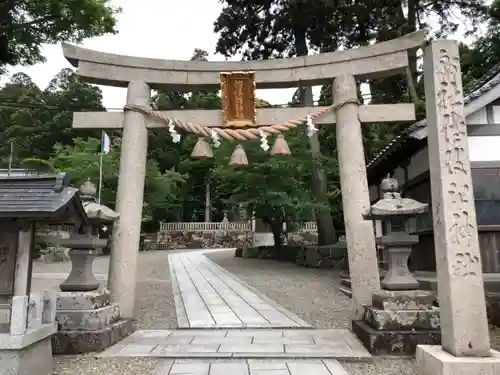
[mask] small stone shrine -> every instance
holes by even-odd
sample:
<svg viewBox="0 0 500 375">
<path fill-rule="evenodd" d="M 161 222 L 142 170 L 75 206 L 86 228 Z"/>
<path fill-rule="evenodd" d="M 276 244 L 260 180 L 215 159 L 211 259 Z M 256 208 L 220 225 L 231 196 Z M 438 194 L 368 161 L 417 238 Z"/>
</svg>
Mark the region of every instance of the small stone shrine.
<svg viewBox="0 0 500 375">
<path fill-rule="evenodd" d="M 408 268 L 408 259 L 412 250 L 412 245 L 418 243 L 418 236 L 410 235 L 405 232 L 407 219 L 418 215 L 427 211 L 429 205 L 407 198 L 402 198 L 399 192 L 397 180 L 388 177 L 380 183 L 384 197 L 371 206 L 369 215 L 364 215 L 366 219 L 384 221 L 386 228 L 386 234 L 381 237 L 379 243 L 386 248 L 389 268 L 381 284 L 383 289 L 372 294 L 372 306 L 367 306 L 362 321 L 353 321 L 352 326 L 353 331 L 372 354 L 414 354 L 418 344 L 440 344 L 440 326 L 439 309 L 433 305 L 437 298 L 434 292 L 418 290 L 419 284 Z"/>
<path fill-rule="evenodd" d="M 62 246 L 70 248 L 69 254 L 72 264 L 72 269 L 67 279 L 60 286 L 61 292 L 58 293 L 56 319 L 58 323 L 58 331 L 52 338 L 53 354 L 75 354 L 96 351 L 101 351 L 117 342 L 132 332 L 132 321 L 128 319 L 121 319 L 119 305 L 111 303 L 110 291 L 102 289 L 92 270 L 92 264 L 95 258 L 107 244 L 107 239 L 99 239 L 99 229 L 104 224 L 113 222 L 118 218 L 118 214 L 106 206 L 98 204 L 95 200 L 96 189 L 92 182 L 88 181 L 80 187 L 80 196 L 88 219 L 88 223 L 80 227 L 78 233 L 74 233 L 67 239 L 61 241 Z"/>
<path fill-rule="evenodd" d="M 70 187 L 67 175 L 59 174 L 50 176 L 14 176 L 0 178 L 0 348 L 0 375 L 48 375 L 53 374 L 51 342 L 51 337 L 58 329 L 55 321 L 56 307 L 56 292 L 31 293 L 32 257 L 34 250 L 35 227 L 37 223 L 74 225 L 79 226 L 87 220 L 77 189 Z"/>
</svg>

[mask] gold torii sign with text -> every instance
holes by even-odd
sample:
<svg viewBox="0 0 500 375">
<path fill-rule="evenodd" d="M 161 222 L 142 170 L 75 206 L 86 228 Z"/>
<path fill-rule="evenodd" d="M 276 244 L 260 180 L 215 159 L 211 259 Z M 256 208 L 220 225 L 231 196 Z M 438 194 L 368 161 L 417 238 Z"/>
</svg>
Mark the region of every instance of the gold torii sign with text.
<svg viewBox="0 0 500 375">
<path fill-rule="evenodd" d="M 223 107 L 223 122 L 226 127 L 241 127 L 256 126 L 255 95 L 255 85 L 254 72 L 229 72 L 220 74 L 222 103 Z"/>
</svg>

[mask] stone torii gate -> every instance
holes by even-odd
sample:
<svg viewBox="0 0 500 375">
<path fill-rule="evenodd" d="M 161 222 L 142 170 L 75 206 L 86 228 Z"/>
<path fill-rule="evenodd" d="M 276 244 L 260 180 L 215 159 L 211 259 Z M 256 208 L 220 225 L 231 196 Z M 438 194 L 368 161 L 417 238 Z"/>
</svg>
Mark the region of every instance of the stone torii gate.
<svg viewBox="0 0 500 375">
<path fill-rule="evenodd" d="M 344 104 L 318 118 L 316 124 L 336 124 L 338 156 L 354 308 L 354 319 L 360 319 L 366 305 L 371 305 L 372 293 L 380 289 L 373 226 L 362 217 L 370 208 L 360 123 L 414 121 L 415 113 L 413 104 L 357 105 L 356 78 L 373 78 L 405 72 L 408 66 L 408 51 L 420 48 L 426 41 L 424 33 L 418 32 L 396 39 L 353 50 L 287 59 L 235 62 L 210 62 L 163 60 L 116 55 L 89 50 L 70 45 L 63 45 L 64 56 L 78 69 L 77 74 L 89 83 L 127 88 L 127 107 L 149 106 L 151 89 L 165 89 L 183 92 L 220 88 L 220 72 L 254 71 L 256 88 L 285 88 L 333 83 L 333 102 Z M 417 352 L 419 375 L 458 374 L 458 367 L 468 363 L 470 375 L 500 373 L 500 354 L 490 351 L 474 205 L 463 103 L 463 96 L 457 42 L 437 39 L 425 49 L 425 81 L 434 224 L 443 347 L 421 346 Z M 146 162 L 148 129 L 165 128 L 165 123 L 146 114 L 128 110 L 122 113 L 90 112 L 74 113 L 73 128 L 123 129 L 116 210 L 121 215 L 114 229 L 108 286 L 124 317 L 133 317 L 135 295 L 136 273 Z M 278 124 L 319 111 L 317 107 L 258 109 L 256 116 L 257 125 Z M 220 111 L 184 110 L 164 112 L 168 117 L 205 126 L 224 127 Z"/>
<path fill-rule="evenodd" d="M 114 55 L 67 45 L 63 46 L 64 56 L 78 69 L 77 74 L 87 82 L 110 86 L 127 87 L 127 105 L 150 106 L 150 89 L 167 89 L 172 91 L 189 92 L 202 89 L 220 89 L 220 71 L 254 71 L 256 88 L 286 88 L 301 85 L 319 85 L 334 82 L 334 101 L 357 99 L 355 77 L 377 77 L 402 71 L 408 64 L 407 50 L 419 48 L 425 40 L 424 33 L 415 33 L 402 38 L 354 50 L 280 60 L 233 62 L 208 62 L 163 60 Z M 415 119 L 414 104 L 366 105 L 347 104 L 335 112 L 331 111 L 316 120 L 317 125 L 337 123 L 338 155 L 341 167 L 341 180 L 343 193 L 355 309 L 357 318 L 362 314 L 362 306 L 371 302 L 371 292 L 380 288 L 372 224 L 362 219 L 361 214 L 370 207 L 360 123 L 410 121 Z M 74 114 L 73 128 L 122 129 L 121 157 L 116 209 L 120 216 L 113 233 L 109 286 L 111 292 L 126 317 L 133 317 L 136 266 L 140 231 L 146 159 L 148 129 L 166 128 L 166 124 L 152 117 L 128 110 L 123 112 L 83 112 Z M 255 122 L 261 126 L 286 122 L 292 118 L 303 117 L 321 108 L 316 107 L 274 108 L 258 109 Z M 176 110 L 165 112 L 171 118 L 207 126 L 223 126 L 220 110 Z"/>
</svg>

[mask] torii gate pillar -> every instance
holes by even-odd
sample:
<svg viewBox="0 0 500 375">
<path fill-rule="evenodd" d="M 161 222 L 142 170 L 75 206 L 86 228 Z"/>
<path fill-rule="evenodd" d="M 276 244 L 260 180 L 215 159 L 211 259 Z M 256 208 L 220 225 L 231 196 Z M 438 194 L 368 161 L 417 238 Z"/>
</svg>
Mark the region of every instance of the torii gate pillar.
<svg viewBox="0 0 500 375">
<path fill-rule="evenodd" d="M 354 102 L 345 104 L 336 111 L 337 121 L 336 127 L 337 155 L 339 164 L 342 199 L 351 280 L 354 320 L 362 319 L 364 312 L 364 306 L 371 306 L 372 294 L 380 289 L 380 282 L 373 225 L 370 221 L 365 220 L 362 215 L 370 209 L 369 193 L 360 119 L 358 115 L 359 106 Z M 351 75 L 342 75 L 335 78 L 332 87 L 334 102 L 343 102 L 357 99 L 357 90 L 355 78 Z"/>
<path fill-rule="evenodd" d="M 119 174 L 116 205 L 116 211 L 120 214 L 119 218 L 115 223 L 113 231 L 108 284 L 112 300 L 119 304 L 121 315 L 125 318 L 133 318 L 134 314 L 137 262 L 139 249 L 145 178 L 147 159 L 148 135 L 146 117 L 142 114 L 132 111 L 126 111 L 124 115 Z M 127 99 L 127 104 L 150 106 L 150 88 L 146 83 L 133 81 L 128 84 Z"/>
</svg>

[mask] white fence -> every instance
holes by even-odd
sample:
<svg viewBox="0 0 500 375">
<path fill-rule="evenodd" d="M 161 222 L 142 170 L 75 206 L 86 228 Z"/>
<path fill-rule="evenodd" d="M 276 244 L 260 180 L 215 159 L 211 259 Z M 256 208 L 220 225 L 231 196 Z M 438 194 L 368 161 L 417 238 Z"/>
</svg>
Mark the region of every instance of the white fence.
<svg viewBox="0 0 500 375">
<path fill-rule="evenodd" d="M 252 222 L 179 222 L 175 222 L 173 223 L 161 223 L 159 232 L 207 232 L 230 231 L 252 231 Z M 298 226 L 297 230 L 298 232 L 317 231 L 317 227 L 316 222 L 306 222 Z"/>
<path fill-rule="evenodd" d="M 297 231 L 300 232 L 312 232 L 317 231 L 317 223 L 315 222 L 305 222 L 299 225 L 298 226 Z"/>
<path fill-rule="evenodd" d="M 160 232 L 199 232 L 197 231 L 206 232 L 229 231 L 251 231 L 251 222 L 242 223 L 226 222 L 176 222 L 172 223 L 160 223 Z"/>
</svg>

